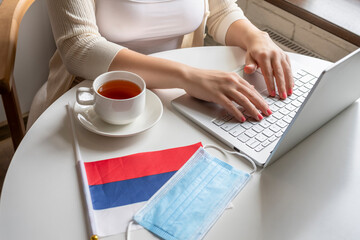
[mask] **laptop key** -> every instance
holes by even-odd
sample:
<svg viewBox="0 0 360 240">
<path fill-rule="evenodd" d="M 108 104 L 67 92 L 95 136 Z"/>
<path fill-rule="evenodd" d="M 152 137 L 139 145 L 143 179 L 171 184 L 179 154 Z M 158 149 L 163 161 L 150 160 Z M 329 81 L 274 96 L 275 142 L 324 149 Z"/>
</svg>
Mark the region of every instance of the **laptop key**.
<svg viewBox="0 0 360 240">
<path fill-rule="evenodd" d="M 266 129 L 262 132 L 265 136 L 270 137 L 274 134 L 274 132 L 268 129 Z"/>
<path fill-rule="evenodd" d="M 303 92 L 298 89 L 296 89 L 293 93 L 293 95 L 299 96 L 303 95 Z"/>
<path fill-rule="evenodd" d="M 301 82 L 306 83 L 315 78 L 314 77 L 314 76 L 308 74 L 304 76 L 299 79 Z"/>
<path fill-rule="evenodd" d="M 245 142 L 249 140 L 250 138 L 243 133 L 239 135 L 241 136 L 238 137 L 238 140 L 242 141 L 240 142 Z"/>
<path fill-rule="evenodd" d="M 310 90 L 311 88 L 312 90 L 313 84 L 311 84 L 310 82 L 304 85 L 304 86 Z"/>
<path fill-rule="evenodd" d="M 272 125 L 266 120 L 264 120 L 260 122 L 260 126 L 265 127 L 263 128 L 267 128 Z"/>
<path fill-rule="evenodd" d="M 291 112 L 285 108 L 283 108 L 279 110 L 280 113 L 284 115 L 287 115 Z"/>
<path fill-rule="evenodd" d="M 303 76 L 309 73 L 307 73 L 307 72 L 301 69 L 297 71 L 297 74 L 301 76 Z"/>
<path fill-rule="evenodd" d="M 247 145 L 251 148 L 254 148 L 256 147 L 261 143 L 257 141 L 258 140 L 252 139 L 248 141 L 247 140 L 246 145 Z"/>
<path fill-rule="evenodd" d="M 264 141 L 261 145 L 265 147 L 269 145 L 271 142 L 269 140 L 265 140 L 267 141 Z"/>
<path fill-rule="evenodd" d="M 299 90 L 305 93 L 309 91 L 309 89 L 304 86 L 303 86 L 299 88 Z"/>
<path fill-rule="evenodd" d="M 246 130 L 245 128 L 244 128 L 240 125 L 237 126 L 229 131 L 229 132 L 232 136 L 236 137 L 238 136 Z"/>
<path fill-rule="evenodd" d="M 296 79 L 298 79 L 302 77 L 302 75 L 301 75 L 297 72 L 292 76 Z"/>
<path fill-rule="evenodd" d="M 248 129 L 252 127 L 253 126 L 250 122 L 246 121 L 246 122 L 241 123 L 241 125 L 243 128 Z"/>
<path fill-rule="evenodd" d="M 280 127 L 276 125 L 272 125 L 270 128 L 270 130 L 271 130 L 275 133 L 280 131 L 282 129 Z"/>
<path fill-rule="evenodd" d="M 298 80 L 296 82 L 295 80 L 295 85 L 296 87 L 300 87 L 304 85 L 304 83 Z"/>
<path fill-rule="evenodd" d="M 274 117 L 272 116 L 274 115 L 270 115 L 269 118 L 268 116 L 266 120 L 270 123 L 272 124 L 276 122 L 278 120 Z"/>
<path fill-rule="evenodd" d="M 289 104 L 291 101 L 291 99 L 289 97 L 287 98 L 283 100 L 282 100 L 285 104 Z"/>
<path fill-rule="evenodd" d="M 274 134 L 273 136 L 269 137 L 269 139 L 267 139 L 271 142 L 273 142 L 278 139 L 277 138 Z"/>
<path fill-rule="evenodd" d="M 300 97 L 299 96 L 297 100 L 302 103 L 305 99 L 305 97 L 301 96 Z"/>
<path fill-rule="evenodd" d="M 279 112 L 277 112 L 272 115 L 277 119 L 281 119 L 284 115 Z"/>
<path fill-rule="evenodd" d="M 285 103 L 281 101 L 279 101 L 274 104 L 280 108 L 284 107 L 285 105 Z"/>
<path fill-rule="evenodd" d="M 249 129 L 245 131 L 245 133 L 248 137 L 253 138 L 257 133 L 251 129 Z"/>
<path fill-rule="evenodd" d="M 220 126 L 225 123 L 223 120 L 219 119 L 215 119 L 212 121 L 215 125 Z"/>
<path fill-rule="evenodd" d="M 223 116 L 222 119 L 222 120 L 226 122 L 231 120 L 233 117 L 232 115 L 228 114 L 227 114 Z"/>
<path fill-rule="evenodd" d="M 265 129 L 259 125 L 255 125 L 252 129 L 256 132 L 259 133 L 263 131 Z"/>
<path fill-rule="evenodd" d="M 293 101 L 291 104 L 298 108 L 302 105 L 302 103 L 296 100 L 297 101 Z"/>
<path fill-rule="evenodd" d="M 260 142 L 262 142 L 268 139 L 267 138 L 266 136 L 262 134 L 258 134 L 258 136 L 257 134 L 255 138 Z"/>
<path fill-rule="evenodd" d="M 293 94 L 288 97 L 290 100 L 294 100 L 298 98 L 298 96 L 294 94 Z"/>
<path fill-rule="evenodd" d="M 315 78 L 309 82 L 310 84 L 314 85 L 316 83 L 317 79 L 318 78 Z"/>
<path fill-rule="evenodd" d="M 226 123 L 221 126 L 222 129 L 226 131 L 226 132 L 230 130 L 240 124 L 238 122 L 234 122 L 230 121 Z"/>
<path fill-rule="evenodd" d="M 288 116 L 285 116 L 282 120 L 286 122 L 288 124 L 290 124 L 291 120 L 292 122 L 292 117 Z"/>
<path fill-rule="evenodd" d="M 285 121 L 281 120 L 276 123 L 276 124 L 282 128 L 284 128 L 288 125 Z"/>
<path fill-rule="evenodd" d="M 279 107 L 274 104 L 273 103 L 270 107 L 270 108 L 272 111 L 273 112 L 277 112 L 279 109 Z"/>
<path fill-rule="evenodd" d="M 274 100 L 272 98 L 268 97 L 266 97 L 265 100 L 268 104 L 269 105 L 273 104 L 274 102 Z"/>
<path fill-rule="evenodd" d="M 296 110 L 296 107 L 293 105 L 290 104 L 286 106 L 287 107 L 284 107 L 290 111 L 292 111 Z"/>
<path fill-rule="evenodd" d="M 277 133 L 276 132 L 275 137 L 280 138 L 282 136 L 283 132 L 281 131 Z"/>
<path fill-rule="evenodd" d="M 256 146 L 254 150 L 258 152 L 259 152 L 265 148 L 261 145 L 258 145 L 257 148 Z"/>
</svg>

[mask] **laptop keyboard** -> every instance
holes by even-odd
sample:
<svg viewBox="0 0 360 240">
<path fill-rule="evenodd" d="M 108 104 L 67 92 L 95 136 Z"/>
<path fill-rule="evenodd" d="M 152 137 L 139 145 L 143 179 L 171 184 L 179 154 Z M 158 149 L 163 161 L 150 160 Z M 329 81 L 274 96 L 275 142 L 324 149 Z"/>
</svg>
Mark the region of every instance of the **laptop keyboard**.
<svg viewBox="0 0 360 240">
<path fill-rule="evenodd" d="M 250 117 L 248 113 L 239 105 L 239 108 L 247 118 L 247 122 L 241 123 L 228 113 L 225 113 L 212 120 L 213 124 L 218 127 L 257 152 L 260 152 L 273 142 L 278 140 L 291 122 L 296 113 L 315 83 L 318 78 L 303 70 L 299 70 L 293 75 L 295 83 L 292 95 L 283 100 L 279 99 L 278 95 L 275 97 L 264 96 L 265 101 L 267 102 L 273 114 L 267 117 L 265 115 L 263 120 L 257 121 Z"/>
</svg>

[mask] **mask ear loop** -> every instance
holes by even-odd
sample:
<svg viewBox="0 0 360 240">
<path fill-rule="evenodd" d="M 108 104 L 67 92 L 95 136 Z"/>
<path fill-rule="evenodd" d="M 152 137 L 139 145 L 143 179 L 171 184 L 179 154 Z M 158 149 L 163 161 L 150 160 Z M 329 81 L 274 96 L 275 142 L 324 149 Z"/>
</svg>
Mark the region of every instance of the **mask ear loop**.
<svg viewBox="0 0 360 240">
<path fill-rule="evenodd" d="M 255 162 L 249 157 L 244 154 L 241 153 L 236 151 L 229 151 L 227 150 L 214 145 L 209 144 L 205 144 L 207 145 L 204 145 L 204 149 L 207 148 L 214 148 L 223 153 L 227 153 L 235 155 L 237 155 L 244 158 L 249 161 L 252 165 L 253 169 L 250 173 L 252 175 L 255 171 L 256 173 L 257 168 Z"/>
<path fill-rule="evenodd" d="M 250 173 L 252 175 L 257 169 L 256 165 L 252 159 L 244 154 L 242 154 L 236 151 L 230 151 L 226 150 L 214 145 L 209 144 L 205 144 L 203 148 L 214 148 L 221 152 L 225 154 L 226 153 L 230 154 L 237 155 L 244 158 L 249 161 L 252 165 L 253 169 Z M 130 221 L 127 228 L 126 235 L 126 240 L 130 240 L 130 234 L 132 225 L 134 222 L 135 221 Z"/>
<path fill-rule="evenodd" d="M 130 234 L 132 225 L 134 222 L 135 221 L 130 221 L 127 228 L 126 235 L 126 240 L 130 240 Z"/>
</svg>

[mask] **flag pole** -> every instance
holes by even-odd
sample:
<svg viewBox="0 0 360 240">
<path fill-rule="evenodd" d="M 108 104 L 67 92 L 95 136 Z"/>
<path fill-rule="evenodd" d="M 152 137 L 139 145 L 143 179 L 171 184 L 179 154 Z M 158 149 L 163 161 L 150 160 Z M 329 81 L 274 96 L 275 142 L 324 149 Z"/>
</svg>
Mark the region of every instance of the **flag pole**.
<svg viewBox="0 0 360 240">
<path fill-rule="evenodd" d="M 75 126 L 73 118 L 73 111 L 71 105 L 70 107 L 70 102 L 69 102 L 66 107 L 67 107 L 67 111 L 70 121 L 71 129 L 73 140 L 73 145 L 76 157 L 77 164 L 77 168 L 81 179 L 81 183 L 83 192 L 85 198 L 88 220 L 90 227 L 90 240 L 98 240 L 98 237 L 96 233 L 97 232 L 95 222 L 92 203 L 86 175 L 85 167 L 81 157 L 79 145 L 77 137 L 76 138 Z"/>
</svg>

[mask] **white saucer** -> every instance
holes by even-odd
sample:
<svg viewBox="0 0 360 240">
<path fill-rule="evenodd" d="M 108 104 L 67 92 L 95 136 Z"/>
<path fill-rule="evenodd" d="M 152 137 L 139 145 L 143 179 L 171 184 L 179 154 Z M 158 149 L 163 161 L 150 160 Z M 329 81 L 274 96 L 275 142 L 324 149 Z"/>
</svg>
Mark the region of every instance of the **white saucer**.
<svg viewBox="0 0 360 240">
<path fill-rule="evenodd" d="M 75 117 L 81 124 L 84 127 L 90 131 L 100 135 L 114 137 L 124 137 L 134 135 L 142 132 L 150 128 L 156 124 L 160 119 L 162 115 L 163 111 L 163 106 L 160 100 L 156 94 L 149 90 L 146 90 L 146 103 L 144 112 L 133 122 L 129 124 L 123 125 L 113 125 L 105 122 L 97 116 L 92 106 L 88 106 L 80 105 L 75 102 L 74 107 L 74 113 Z"/>
</svg>

